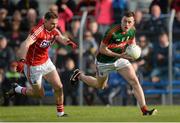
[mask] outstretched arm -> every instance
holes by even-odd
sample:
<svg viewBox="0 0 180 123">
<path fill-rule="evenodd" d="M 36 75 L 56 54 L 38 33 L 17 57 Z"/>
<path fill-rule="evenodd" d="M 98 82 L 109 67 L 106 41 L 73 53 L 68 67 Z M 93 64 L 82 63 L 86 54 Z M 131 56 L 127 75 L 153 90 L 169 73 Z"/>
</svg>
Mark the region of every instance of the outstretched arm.
<svg viewBox="0 0 180 123">
<path fill-rule="evenodd" d="M 56 40 L 60 43 L 66 46 L 68 45 L 72 47 L 74 49 L 75 49 L 79 46 L 73 41 L 74 40 L 68 37 L 67 39 L 65 36 L 63 36 L 59 31 L 59 35 L 57 35 L 55 36 L 55 40 Z"/>
</svg>

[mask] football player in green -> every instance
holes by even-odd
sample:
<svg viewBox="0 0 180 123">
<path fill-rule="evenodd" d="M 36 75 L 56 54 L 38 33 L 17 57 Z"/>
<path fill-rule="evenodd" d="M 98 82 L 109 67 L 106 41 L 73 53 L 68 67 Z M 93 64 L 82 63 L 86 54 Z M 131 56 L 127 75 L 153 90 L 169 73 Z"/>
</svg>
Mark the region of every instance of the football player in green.
<svg viewBox="0 0 180 123">
<path fill-rule="evenodd" d="M 132 87 L 134 92 L 134 94 L 138 102 L 143 115 L 152 115 L 156 113 L 158 111 L 155 109 L 149 110 L 146 104 L 144 93 L 134 69 L 131 63 L 129 62 L 134 59 L 133 58 L 127 55 L 125 52 L 126 47 L 131 44 L 135 44 L 136 43 L 135 38 L 135 32 L 134 23 L 135 25 L 134 13 L 132 12 L 127 12 L 123 17 L 120 24 L 115 25 L 108 29 L 104 37 L 101 42 L 99 50 L 97 54 L 96 61 L 97 70 L 96 74 L 96 78 L 94 77 L 85 75 L 83 72 L 78 69 L 76 69 L 70 79 L 72 85 L 76 84 L 79 80 L 83 81 L 85 83 L 90 86 L 103 89 L 107 86 L 108 74 L 110 72 L 114 70 L 116 70 L 121 76 L 127 80 Z"/>
</svg>

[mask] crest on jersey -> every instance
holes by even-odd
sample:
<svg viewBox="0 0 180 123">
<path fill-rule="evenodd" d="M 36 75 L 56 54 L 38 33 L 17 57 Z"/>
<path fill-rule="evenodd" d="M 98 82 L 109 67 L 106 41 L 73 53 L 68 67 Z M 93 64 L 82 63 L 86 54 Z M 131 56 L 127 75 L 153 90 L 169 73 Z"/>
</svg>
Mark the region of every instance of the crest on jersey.
<svg viewBox="0 0 180 123">
<path fill-rule="evenodd" d="M 47 40 L 43 40 L 40 45 L 41 48 L 46 48 L 50 46 L 51 45 L 51 41 Z"/>
</svg>

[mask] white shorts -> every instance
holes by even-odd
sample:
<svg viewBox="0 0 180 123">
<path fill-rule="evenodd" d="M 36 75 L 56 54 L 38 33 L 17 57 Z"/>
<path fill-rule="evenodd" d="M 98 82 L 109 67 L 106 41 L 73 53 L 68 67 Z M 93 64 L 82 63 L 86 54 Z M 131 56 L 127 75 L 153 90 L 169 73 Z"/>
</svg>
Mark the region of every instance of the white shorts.
<svg viewBox="0 0 180 123">
<path fill-rule="evenodd" d="M 28 80 L 31 84 L 41 84 L 42 80 L 42 77 L 47 74 L 51 72 L 56 69 L 54 65 L 50 59 L 49 58 L 46 62 L 40 65 L 34 66 L 29 66 L 25 65 L 24 68 L 24 72 Z"/>
<path fill-rule="evenodd" d="M 96 61 L 97 71 L 98 76 L 103 77 L 108 75 L 109 73 L 109 72 L 113 71 L 117 70 L 116 71 L 123 68 L 128 66 L 132 64 L 129 62 L 129 60 L 121 58 L 112 63 L 101 63 Z"/>
</svg>

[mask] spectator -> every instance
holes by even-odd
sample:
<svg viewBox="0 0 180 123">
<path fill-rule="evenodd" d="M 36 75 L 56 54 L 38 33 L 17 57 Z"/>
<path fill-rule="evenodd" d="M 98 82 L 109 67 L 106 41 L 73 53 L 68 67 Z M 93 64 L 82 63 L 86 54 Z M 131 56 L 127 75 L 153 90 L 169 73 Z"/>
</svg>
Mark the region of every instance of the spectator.
<svg viewBox="0 0 180 123">
<path fill-rule="evenodd" d="M 16 8 L 16 6 L 13 0 L 0 0 L 1 5 L 0 3 L 0 9 L 3 8 L 7 10 L 8 10 L 8 15 L 11 16 L 12 16 L 12 15 L 14 12 Z"/>
<path fill-rule="evenodd" d="M 7 31 L 8 29 L 8 23 L 9 25 L 7 17 L 8 11 L 6 9 L 2 8 L 0 8 L 0 32 L 3 33 Z"/>
<path fill-rule="evenodd" d="M 100 45 L 100 43 L 102 39 L 102 37 L 103 37 L 101 33 L 98 32 L 98 26 L 99 28 L 98 24 L 95 19 L 91 19 L 88 24 L 88 28 L 91 32 L 92 33 L 94 38 L 95 38 L 97 44 Z"/>
<path fill-rule="evenodd" d="M 33 27 L 36 25 L 37 25 L 38 21 L 39 21 L 37 13 L 35 10 L 36 9 L 31 8 L 27 10 L 26 18 L 25 16 L 22 22 L 21 30 L 27 32 L 29 32 L 32 28 Z"/>
<path fill-rule="evenodd" d="M 148 19 L 145 25 L 145 29 L 148 30 L 149 34 L 149 37 L 156 37 L 157 34 L 160 34 L 160 32 L 167 31 L 166 22 L 164 18 L 162 18 L 161 14 L 161 10 L 159 6 L 157 5 L 153 5 L 151 11 L 151 16 L 149 20 Z M 152 41 L 157 40 L 159 39 L 154 38 L 156 39 L 151 39 Z"/>
<path fill-rule="evenodd" d="M 17 4 L 17 8 L 21 13 L 23 17 L 25 17 L 27 13 L 28 9 L 32 8 L 36 10 L 36 13 L 40 14 L 37 12 L 39 12 L 38 8 L 39 10 L 39 4 L 37 0 L 19 0 L 19 2 Z"/>
<path fill-rule="evenodd" d="M 168 75 L 168 54 L 167 56 L 168 52 L 169 43 L 168 34 L 164 32 L 159 35 L 159 37 L 158 44 L 154 44 L 154 48 L 153 46 L 154 51 L 153 54 L 154 54 L 153 59 L 154 63 L 153 64 L 153 69 L 151 75 L 152 82 L 159 82 L 161 80 L 166 80 Z"/>
<path fill-rule="evenodd" d="M 149 79 L 150 74 L 152 70 L 152 63 L 153 65 L 152 61 L 153 63 L 152 56 L 152 51 L 153 53 L 152 45 L 149 41 L 145 35 L 141 35 L 139 38 L 138 42 L 140 47 L 141 47 L 141 56 L 137 61 L 133 62 L 133 66 L 136 72 L 139 73 L 140 77 L 144 76 L 142 77 L 144 78 L 140 78 L 145 80 L 148 79 Z"/>
<path fill-rule="evenodd" d="M 1 35 L 0 38 L 0 68 L 2 68 L 6 70 L 7 70 L 8 67 L 11 62 L 15 59 L 15 55 L 13 51 L 7 44 L 8 42 L 7 43 L 7 38 Z"/>
<path fill-rule="evenodd" d="M 106 32 L 110 25 L 114 23 L 113 14 L 114 14 L 113 11 L 112 4 L 112 0 L 99 0 L 98 2 L 97 0 L 95 11 L 95 17 L 97 22 L 99 26 L 99 31 L 102 35 L 103 34 Z M 104 9 L 105 8 L 107 9 Z"/>
<path fill-rule="evenodd" d="M 171 9 L 175 9 L 176 12 L 179 12 L 180 10 L 180 0 L 172 0 L 171 5 Z"/>
<path fill-rule="evenodd" d="M 180 35 L 179 37 L 180 29 L 180 11 L 176 12 L 176 13 L 173 24 L 173 41 L 177 42 L 178 41 L 180 40 Z"/>
<path fill-rule="evenodd" d="M 7 36 L 9 40 L 8 44 L 13 50 L 14 51 L 16 52 L 20 45 L 23 40 L 25 40 L 26 34 L 26 33 L 21 31 L 20 29 L 21 23 L 18 21 L 13 21 L 11 22 L 11 26 L 10 30 L 6 33 L 6 37 Z"/>
<path fill-rule="evenodd" d="M 173 68 L 174 72 L 173 70 L 173 76 L 174 78 L 172 79 L 179 80 L 180 80 L 180 66 L 179 68 L 180 64 L 180 42 L 178 41 L 176 42 L 174 42 L 173 47 Z"/>
<path fill-rule="evenodd" d="M 167 14 L 169 9 L 169 1 L 167 0 L 152 0 L 151 4 L 150 5 L 150 9 L 149 10 L 151 11 L 153 5 L 157 5 L 160 6 L 162 13 L 163 14 Z"/>
<path fill-rule="evenodd" d="M 85 51 L 83 51 L 85 55 L 88 55 L 89 53 L 93 55 L 95 55 L 96 52 L 98 47 L 94 37 L 93 37 L 92 33 L 88 30 L 86 30 L 84 34 L 84 35 L 83 50 Z"/>
<path fill-rule="evenodd" d="M 82 15 L 83 11 L 87 11 L 88 13 L 88 15 L 93 15 L 94 17 L 96 2 L 96 0 L 80 0 L 78 4 L 76 9 L 76 13 L 74 14 L 78 15 Z"/>
<path fill-rule="evenodd" d="M 12 21 L 17 21 L 21 22 L 23 18 L 19 10 L 15 10 L 17 11 L 14 11 L 12 18 Z"/>
<path fill-rule="evenodd" d="M 78 19 L 74 19 L 73 21 L 72 19 L 71 25 L 69 31 L 71 34 L 73 39 L 78 39 L 79 37 L 78 38 L 79 34 L 80 24 L 80 20 Z"/>
<path fill-rule="evenodd" d="M 73 12 L 70 10 L 66 4 L 62 4 L 61 6 L 61 10 L 62 8 L 63 10 L 58 13 L 58 12 L 58 6 L 54 4 L 50 6 L 49 10 L 53 12 L 58 14 L 59 15 L 58 22 L 58 26 L 62 32 L 63 34 L 66 30 L 66 23 L 70 21 L 71 20 L 73 16 Z"/>
<path fill-rule="evenodd" d="M 113 5 L 114 17 L 115 23 L 120 23 L 120 21 L 124 13 L 124 12 L 128 10 L 128 3 L 127 2 L 129 1 L 125 0 L 113 0 Z"/>
<path fill-rule="evenodd" d="M 58 8 L 62 8 L 61 7 L 62 4 L 66 4 L 68 7 L 69 8 L 70 8 L 72 12 L 75 12 L 76 10 L 76 2 L 73 0 L 56 0 L 56 6 L 57 4 Z M 63 10 L 59 9 L 59 12 Z"/>
<path fill-rule="evenodd" d="M 98 46 L 95 40 L 95 39 L 92 34 L 89 30 L 86 30 L 84 34 L 83 49 L 83 57 L 84 67 L 83 67 L 85 71 L 85 68 L 87 68 L 87 65 L 90 63 L 87 61 L 94 60 L 95 54 L 97 50 Z"/>
<path fill-rule="evenodd" d="M 173 25 L 173 31 L 176 32 L 180 32 L 180 11 L 176 12 L 176 14 Z"/>
<path fill-rule="evenodd" d="M 135 27 L 138 32 L 142 32 L 145 31 L 144 28 L 144 23 L 145 23 L 143 19 L 143 14 L 141 10 L 136 10 L 135 13 L 135 18 L 136 24 L 135 22 Z"/>
</svg>

